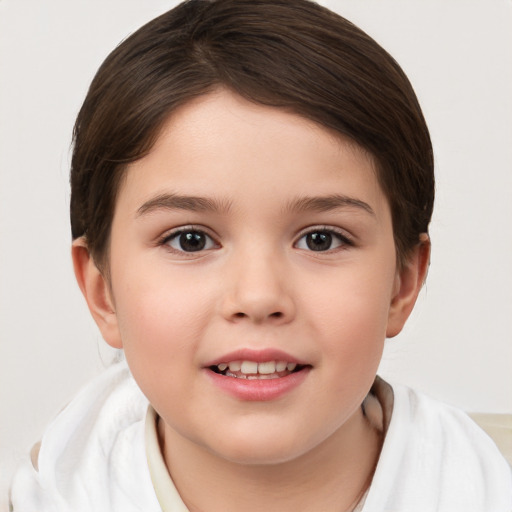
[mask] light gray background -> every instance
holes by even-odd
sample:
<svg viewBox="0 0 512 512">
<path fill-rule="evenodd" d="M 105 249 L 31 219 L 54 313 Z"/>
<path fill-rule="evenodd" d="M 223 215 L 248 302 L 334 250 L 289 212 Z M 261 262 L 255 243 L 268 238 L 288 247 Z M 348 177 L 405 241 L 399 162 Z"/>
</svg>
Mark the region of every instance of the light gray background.
<svg viewBox="0 0 512 512">
<path fill-rule="evenodd" d="M 395 56 L 411 79 L 422 104 L 434 141 L 438 185 L 436 211 L 432 225 L 433 255 L 428 284 L 404 333 L 388 343 L 380 374 L 395 382 L 403 382 L 469 411 L 512 413 L 512 62 L 512 2 L 508 0 L 364 0 L 321 1 L 361 26 Z M 125 36 L 176 2 L 159 0 L 0 0 L 0 497 L 0 508 L 14 467 L 40 437 L 44 427 L 86 381 L 101 371 L 113 355 L 101 340 L 75 284 L 70 261 L 68 166 L 71 127 L 92 76 L 107 53 Z"/>
</svg>

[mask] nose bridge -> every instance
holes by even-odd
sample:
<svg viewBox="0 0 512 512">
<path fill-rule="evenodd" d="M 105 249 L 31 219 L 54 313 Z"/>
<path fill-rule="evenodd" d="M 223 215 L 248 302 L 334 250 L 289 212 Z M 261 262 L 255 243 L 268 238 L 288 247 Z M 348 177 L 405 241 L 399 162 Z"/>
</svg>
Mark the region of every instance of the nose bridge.
<svg viewBox="0 0 512 512">
<path fill-rule="evenodd" d="M 245 319 L 258 323 L 269 321 L 276 323 L 284 323 L 290 320 L 294 314 L 294 304 L 290 284 L 287 280 L 287 274 L 285 262 L 285 255 L 277 249 L 268 244 L 251 243 L 233 252 L 231 259 L 229 273 L 229 282 L 225 298 L 224 313 L 230 320 Z"/>
</svg>

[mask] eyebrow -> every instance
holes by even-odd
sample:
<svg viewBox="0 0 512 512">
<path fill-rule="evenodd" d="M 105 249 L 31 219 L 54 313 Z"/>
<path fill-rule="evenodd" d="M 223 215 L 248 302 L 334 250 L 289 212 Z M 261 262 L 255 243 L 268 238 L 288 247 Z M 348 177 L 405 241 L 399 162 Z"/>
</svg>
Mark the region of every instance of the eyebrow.
<svg viewBox="0 0 512 512">
<path fill-rule="evenodd" d="M 371 206 L 365 202 L 358 199 L 338 194 L 333 194 L 333 195 L 309 197 L 310 196 L 296 198 L 287 204 L 286 211 L 305 212 L 311 211 L 320 212 L 326 212 L 343 208 L 348 208 L 353 207 L 365 211 L 375 217 L 375 213 Z"/>
<path fill-rule="evenodd" d="M 164 193 L 156 196 L 145 202 L 137 211 L 137 217 L 146 215 L 159 210 L 183 210 L 199 212 L 206 212 L 225 213 L 229 211 L 231 207 L 231 202 L 218 200 L 214 198 L 208 198 L 196 196 L 188 196 Z M 296 212 L 300 213 L 309 211 L 326 212 L 342 208 L 353 207 L 360 209 L 372 215 L 376 215 L 370 205 L 361 200 L 338 194 L 333 195 L 309 197 L 309 196 L 296 198 L 288 203 L 284 210 L 290 212 Z"/>
<path fill-rule="evenodd" d="M 217 212 L 221 213 L 229 211 L 231 204 L 229 201 L 220 201 L 214 198 L 209 198 L 194 196 L 187 196 L 175 194 L 171 194 L 163 193 L 151 198 L 138 208 L 137 213 L 138 217 L 143 216 L 158 210 L 182 210 L 202 212 Z"/>
</svg>

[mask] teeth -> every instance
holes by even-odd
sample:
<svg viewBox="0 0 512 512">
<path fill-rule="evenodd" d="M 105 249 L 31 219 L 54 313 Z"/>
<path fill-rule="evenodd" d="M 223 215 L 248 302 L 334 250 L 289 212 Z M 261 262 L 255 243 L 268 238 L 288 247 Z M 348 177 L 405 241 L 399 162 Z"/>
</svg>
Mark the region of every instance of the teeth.
<svg viewBox="0 0 512 512">
<path fill-rule="evenodd" d="M 280 376 L 275 373 L 274 374 L 268 375 L 263 374 L 259 375 L 249 375 L 247 376 L 247 380 L 265 380 L 278 379 L 279 377 Z"/>
<path fill-rule="evenodd" d="M 247 375 L 243 374 L 238 374 L 240 373 L 235 374 L 228 371 L 225 375 L 229 377 L 232 377 L 242 379 L 247 379 L 248 377 Z"/>
<path fill-rule="evenodd" d="M 276 370 L 277 372 L 281 372 L 287 369 L 287 363 L 284 361 L 278 361 L 276 364 Z"/>
<path fill-rule="evenodd" d="M 255 376 L 264 376 L 266 377 L 275 375 L 287 371 L 292 372 L 296 369 L 297 364 L 292 362 L 288 363 L 285 361 L 274 361 L 258 362 L 246 360 L 242 361 L 238 360 L 236 361 L 232 361 L 228 363 L 221 363 L 216 366 L 220 372 L 224 372 L 229 369 L 229 374 L 231 375 L 239 372 L 243 378 L 248 375 Z"/>
<path fill-rule="evenodd" d="M 229 370 L 232 372 L 236 372 L 241 370 L 241 361 L 233 361 L 229 363 Z"/>
<path fill-rule="evenodd" d="M 273 361 L 268 361 L 270 362 L 266 362 L 260 363 L 258 365 L 258 373 L 260 374 L 267 375 L 275 373 L 276 369 L 276 363 Z"/>
<path fill-rule="evenodd" d="M 258 364 L 257 362 L 249 361 L 242 361 L 240 370 L 242 374 L 257 374 L 258 372 Z"/>
</svg>

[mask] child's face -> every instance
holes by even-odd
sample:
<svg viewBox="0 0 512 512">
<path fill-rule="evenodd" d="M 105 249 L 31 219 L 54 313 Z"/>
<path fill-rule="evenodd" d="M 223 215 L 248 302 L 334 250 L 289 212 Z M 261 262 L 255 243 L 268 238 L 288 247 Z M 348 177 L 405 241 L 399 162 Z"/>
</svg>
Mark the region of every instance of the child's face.
<svg viewBox="0 0 512 512">
<path fill-rule="evenodd" d="M 110 255 L 112 314 L 101 330 L 109 343 L 123 347 L 135 378 L 163 420 L 171 437 L 232 461 L 262 463 L 289 460 L 313 449 L 350 424 L 375 378 L 386 334 L 396 334 L 405 319 L 396 312 L 402 277 L 398 274 L 389 205 L 377 181 L 372 158 L 354 145 L 333 136 L 329 131 L 295 114 L 250 103 L 223 90 L 187 104 L 171 116 L 150 155 L 130 165 L 119 192 L 112 228 Z M 215 373 L 210 366 L 246 360 L 243 370 L 254 372 L 254 362 L 299 363 L 300 372 L 273 372 L 272 363 L 260 367 L 277 378 L 243 379 L 233 364 L 234 377 Z"/>
</svg>

